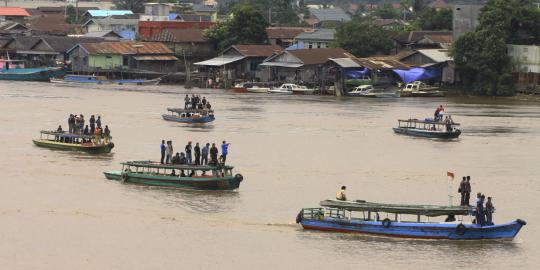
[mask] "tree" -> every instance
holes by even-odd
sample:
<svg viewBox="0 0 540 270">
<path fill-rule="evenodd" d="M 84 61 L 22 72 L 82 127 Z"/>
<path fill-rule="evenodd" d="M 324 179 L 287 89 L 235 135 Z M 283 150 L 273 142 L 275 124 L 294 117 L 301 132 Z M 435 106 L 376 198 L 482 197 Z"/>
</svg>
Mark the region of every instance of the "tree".
<svg viewBox="0 0 540 270">
<path fill-rule="evenodd" d="M 300 23 L 297 14 L 293 8 L 291 4 L 292 0 L 238 0 L 231 5 L 232 9 L 237 5 L 246 5 L 250 6 L 255 10 L 264 16 L 264 17 L 270 24 L 292 26 L 298 26 Z"/>
<path fill-rule="evenodd" d="M 78 23 L 77 21 L 77 17 L 78 17 L 76 13 L 77 12 L 76 8 L 72 5 L 68 5 L 66 8 L 66 13 L 65 22 L 69 24 L 74 24 Z"/>
<path fill-rule="evenodd" d="M 479 17 L 479 27 L 473 32 L 467 33 L 454 42 L 452 52 L 457 67 L 461 72 L 464 85 L 471 93 L 482 95 L 513 95 L 515 90 L 511 73 L 511 62 L 506 52 L 508 43 L 529 44 L 540 41 L 539 29 L 540 25 L 539 10 L 532 7 L 532 0 L 489 0 L 483 8 Z"/>
<path fill-rule="evenodd" d="M 219 50 L 222 50 L 232 45 L 239 44 L 266 44 L 268 40 L 266 32 L 266 28 L 269 24 L 262 15 L 251 7 L 246 5 L 235 5 L 232 12 L 227 20 L 218 23 L 203 33 L 209 40 L 209 41 L 214 43 Z"/>
<path fill-rule="evenodd" d="M 385 2 L 383 5 L 374 10 L 373 15 L 374 15 L 383 19 L 395 19 L 400 18 L 400 14 L 399 10 L 393 8 L 392 4 Z"/>
<path fill-rule="evenodd" d="M 130 10 L 135 13 L 140 13 L 144 12 L 144 4 L 150 1 L 146 0 L 113 0 L 113 4 L 114 3 L 116 8 L 119 9 L 126 10 Z"/>
<path fill-rule="evenodd" d="M 334 44 L 335 47 L 340 47 L 359 57 L 364 57 L 379 53 L 389 53 L 393 47 L 393 43 L 388 34 L 388 33 L 381 28 L 375 25 L 373 17 L 367 17 L 355 16 L 352 20 L 338 27 L 335 36 L 336 40 Z"/>
<path fill-rule="evenodd" d="M 422 30 L 452 30 L 452 25 L 453 15 L 451 9 L 442 9 L 438 11 L 434 8 L 424 9 L 417 18 L 414 23 L 416 27 Z"/>
</svg>

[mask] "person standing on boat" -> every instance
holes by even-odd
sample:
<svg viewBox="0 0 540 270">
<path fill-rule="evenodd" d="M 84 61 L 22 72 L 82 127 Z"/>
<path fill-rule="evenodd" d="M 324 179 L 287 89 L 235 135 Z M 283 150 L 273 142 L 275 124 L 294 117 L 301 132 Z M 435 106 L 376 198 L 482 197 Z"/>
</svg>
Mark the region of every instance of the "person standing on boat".
<svg viewBox="0 0 540 270">
<path fill-rule="evenodd" d="M 110 140 L 111 139 L 110 134 L 111 133 L 109 127 L 108 129 L 108 125 L 105 125 L 104 133 L 105 143 L 108 143 Z"/>
<path fill-rule="evenodd" d="M 216 164 L 217 166 L 218 150 L 215 144 L 216 143 L 212 143 L 212 147 L 210 149 L 210 155 L 211 161 L 210 163 L 215 166 Z"/>
<path fill-rule="evenodd" d="M 96 124 L 97 128 L 101 128 L 101 123 L 102 125 L 101 121 L 101 117 L 99 115 L 96 121 Z"/>
<path fill-rule="evenodd" d="M 483 226 L 485 223 L 484 203 L 484 200 L 485 196 L 480 193 L 477 194 L 476 213 L 476 223 L 481 226 Z"/>
<path fill-rule="evenodd" d="M 231 143 L 226 143 L 226 141 L 223 141 L 221 147 L 222 151 L 221 158 L 222 164 L 225 164 L 228 153 L 228 148 L 230 144 Z"/>
<path fill-rule="evenodd" d="M 495 211 L 494 205 L 493 205 L 491 197 L 488 197 L 487 200 L 485 207 L 486 223 L 488 225 L 494 225 L 494 223 L 492 221 L 492 216 Z"/>
<path fill-rule="evenodd" d="M 201 165 L 201 150 L 198 142 L 197 142 L 194 148 L 195 165 Z"/>
<path fill-rule="evenodd" d="M 161 152 L 161 156 L 160 163 L 163 164 L 164 164 L 165 156 L 166 153 L 166 149 L 165 140 L 162 140 L 160 147 Z"/>
<path fill-rule="evenodd" d="M 203 96 L 202 101 L 201 101 L 204 108 L 206 106 L 207 102 L 206 98 Z"/>
<path fill-rule="evenodd" d="M 74 133 L 75 118 L 73 114 L 70 114 L 69 119 L 68 117 L 68 122 L 69 132 L 70 134 Z"/>
<path fill-rule="evenodd" d="M 206 107 L 207 110 L 211 110 L 211 106 L 210 102 L 207 102 Z"/>
<path fill-rule="evenodd" d="M 471 191 L 470 176 L 467 176 L 465 186 L 465 192 L 464 205 L 470 205 L 470 195 Z"/>
<path fill-rule="evenodd" d="M 172 141 L 167 141 L 166 152 L 166 164 L 169 164 L 172 158 L 173 152 L 173 150 Z"/>
<path fill-rule="evenodd" d="M 465 175 L 460 183 L 460 185 L 458 191 L 461 195 L 461 200 L 460 205 L 462 206 L 467 205 L 465 201 L 466 187 L 466 179 Z"/>
<path fill-rule="evenodd" d="M 347 201 L 346 192 L 345 194 L 346 188 L 346 186 L 342 186 L 340 190 L 337 192 L 336 196 L 336 200 L 343 201 Z"/>
<path fill-rule="evenodd" d="M 201 165 L 207 165 L 208 163 L 208 157 L 210 145 L 209 143 L 205 143 L 207 144 L 202 148 L 201 159 Z"/>
<path fill-rule="evenodd" d="M 95 121 L 96 123 L 94 115 L 91 115 L 90 120 L 89 118 L 90 128 L 90 132 L 92 135 L 95 131 Z"/>
<path fill-rule="evenodd" d="M 190 140 L 187 145 L 185 147 L 186 156 L 187 162 L 188 164 L 192 164 L 192 143 Z"/>
<path fill-rule="evenodd" d="M 189 103 L 190 103 L 190 99 L 188 95 L 186 94 L 185 98 L 184 99 L 185 105 L 184 109 L 188 109 Z"/>
<path fill-rule="evenodd" d="M 80 123 L 79 129 L 82 133 L 83 129 L 84 131 L 85 123 L 84 117 L 81 113 L 80 115 L 80 119 L 79 123 Z"/>
</svg>

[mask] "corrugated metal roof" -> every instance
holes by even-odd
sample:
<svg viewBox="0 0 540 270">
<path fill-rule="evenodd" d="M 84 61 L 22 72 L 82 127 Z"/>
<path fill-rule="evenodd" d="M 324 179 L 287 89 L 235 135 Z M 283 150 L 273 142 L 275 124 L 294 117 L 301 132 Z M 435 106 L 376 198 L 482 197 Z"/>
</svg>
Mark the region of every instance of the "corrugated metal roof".
<svg viewBox="0 0 540 270">
<path fill-rule="evenodd" d="M 130 10 L 88 10 L 86 14 L 85 12 L 85 15 L 88 14 L 93 17 L 105 17 L 113 15 L 121 15 L 132 14 L 134 13 Z"/>
<path fill-rule="evenodd" d="M 0 7 L 0 16 L 21 16 L 26 17 L 31 15 L 26 11 L 26 9 L 15 7 Z"/>
<path fill-rule="evenodd" d="M 335 29 L 317 29 L 319 30 L 303 32 L 294 38 L 297 40 L 314 40 L 331 41 L 335 39 L 335 35 L 336 31 Z"/>
<path fill-rule="evenodd" d="M 164 42 L 181 43 L 206 43 L 207 41 L 202 34 L 204 30 L 200 29 L 166 29 L 161 32 L 155 35 L 147 40 L 154 41 Z"/>
<path fill-rule="evenodd" d="M 139 61 L 175 61 L 179 59 L 174 56 L 170 55 L 158 55 L 154 56 L 135 56 L 134 58 Z"/>
<path fill-rule="evenodd" d="M 354 61 L 350 58 L 332 58 L 328 60 L 335 62 L 338 65 L 343 68 L 354 68 L 361 67 L 358 63 Z"/>
<path fill-rule="evenodd" d="M 223 55 L 205 61 L 194 63 L 195 65 L 206 66 L 221 66 L 235 62 L 243 59 L 247 57 L 245 56 L 239 56 Z"/>
<path fill-rule="evenodd" d="M 281 62 L 263 62 L 265 63 L 261 63 L 260 66 L 272 66 L 281 67 L 296 68 L 300 67 L 304 64 L 299 63 Z"/>
<path fill-rule="evenodd" d="M 409 66 L 391 57 L 371 57 L 367 58 L 348 58 L 328 59 L 343 68 L 348 68 L 365 67 L 372 70 L 381 70 L 398 68 L 401 69 L 408 69 Z"/>
<path fill-rule="evenodd" d="M 307 31 L 311 30 L 310 28 L 296 27 L 269 27 L 265 29 L 267 30 L 266 31 L 269 39 L 293 39 L 300 34 Z"/>
<path fill-rule="evenodd" d="M 233 45 L 232 48 L 239 52 L 241 54 L 247 57 L 268 57 L 276 53 L 283 51 L 283 50 L 284 49 L 277 45 Z"/>
<path fill-rule="evenodd" d="M 122 42 L 113 42 L 91 43 L 81 43 L 80 46 L 84 48 L 89 54 L 171 54 L 173 53 L 167 46 L 162 43 L 158 42 L 142 42 L 124 41 Z"/>
<path fill-rule="evenodd" d="M 305 49 L 286 51 L 290 54 L 302 61 L 303 64 L 306 65 L 325 64 L 330 58 L 340 58 L 355 57 L 343 49 L 339 48 L 321 48 L 319 49 Z"/>
<path fill-rule="evenodd" d="M 418 50 L 418 53 L 422 54 L 436 62 L 439 63 L 450 61 L 453 61 L 453 58 L 448 54 L 449 52 L 448 50 L 432 49 L 424 49 L 422 50 Z"/>
<path fill-rule="evenodd" d="M 310 8 L 309 10 L 311 14 L 315 17 L 320 21 L 342 21 L 346 22 L 351 20 L 350 15 L 347 14 L 343 9 L 339 8 L 332 8 L 322 9 Z"/>
</svg>

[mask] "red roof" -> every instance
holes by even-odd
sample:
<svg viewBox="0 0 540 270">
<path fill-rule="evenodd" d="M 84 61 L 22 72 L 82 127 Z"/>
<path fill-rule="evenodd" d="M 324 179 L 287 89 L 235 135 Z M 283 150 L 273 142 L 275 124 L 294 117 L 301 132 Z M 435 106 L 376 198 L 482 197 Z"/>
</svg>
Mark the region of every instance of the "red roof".
<svg viewBox="0 0 540 270">
<path fill-rule="evenodd" d="M 233 45 L 232 48 L 233 48 L 241 54 L 247 57 L 268 57 L 274 54 L 275 53 L 280 52 L 283 50 L 280 46 L 276 45 Z"/>
<path fill-rule="evenodd" d="M 265 29 L 267 30 L 266 31 L 269 39 L 294 39 L 295 37 L 301 33 L 309 31 L 312 28 L 294 27 L 269 27 Z"/>
<path fill-rule="evenodd" d="M 23 17 L 30 16 L 30 15 L 25 9 L 16 7 L 0 7 L 0 16 L 19 16 Z"/>
<path fill-rule="evenodd" d="M 171 54 L 173 53 L 167 46 L 162 43 L 156 42 L 136 42 L 129 41 L 125 42 L 112 42 L 90 43 L 81 43 L 80 45 L 90 54 Z"/>
</svg>

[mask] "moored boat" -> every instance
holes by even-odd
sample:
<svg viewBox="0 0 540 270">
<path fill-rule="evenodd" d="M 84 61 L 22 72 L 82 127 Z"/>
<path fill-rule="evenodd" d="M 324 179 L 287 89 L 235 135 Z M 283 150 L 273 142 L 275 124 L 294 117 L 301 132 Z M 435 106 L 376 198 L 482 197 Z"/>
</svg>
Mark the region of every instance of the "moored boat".
<svg viewBox="0 0 540 270">
<path fill-rule="evenodd" d="M 363 97 L 380 98 L 399 98 L 400 96 L 400 92 L 398 91 L 391 92 L 389 91 L 379 90 L 375 89 L 372 85 L 363 85 L 356 87 L 351 91 L 346 94 L 349 96 Z"/>
<path fill-rule="evenodd" d="M 240 184 L 243 180 L 243 176 L 240 174 L 233 175 L 233 166 L 225 165 L 216 166 L 210 165 L 192 165 L 170 164 L 160 164 L 159 162 L 145 161 L 131 161 L 122 163 L 122 170 L 114 171 L 104 172 L 105 177 L 110 180 L 115 180 L 130 183 L 158 186 L 163 186 L 184 188 L 210 190 L 233 190 L 239 188 Z"/>
<path fill-rule="evenodd" d="M 405 120 L 398 120 L 398 127 L 393 128 L 393 131 L 398 134 L 401 134 L 410 136 L 423 137 L 445 139 L 449 139 L 458 138 L 461 133 L 460 124 L 452 121 L 442 122 L 435 121 L 428 119 L 424 120 L 412 119 Z"/>
<path fill-rule="evenodd" d="M 296 220 L 305 229 L 351 233 L 357 233 L 406 238 L 465 240 L 496 239 L 512 240 L 526 223 L 521 219 L 501 224 L 483 225 L 464 222 L 464 218 L 471 215 L 473 210 L 471 206 L 450 206 L 416 205 L 385 204 L 360 201 L 345 201 L 327 200 L 321 202 L 319 208 L 305 208 L 300 211 Z M 444 217 L 448 217 L 443 221 L 430 221 L 429 218 Z M 386 214 L 383 219 L 380 214 Z"/>
<path fill-rule="evenodd" d="M 248 83 L 238 83 L 231 87 L 231 91 L 232 90 L 237 93 L 246 93 L 248 92 L 247 87 L 249 86 Z"/>
<path fill-rule="evenodd" d="M 437 87 L 428 85 L 420 81 L 416 81 L 411 83 L 405 85 L 405 86 L 401 91 L 401 96 L 404 97 L 443 97 L 446 95 L 445 94 L 442 90 L 441 92 L 439 87 Z"/>
<path fill-rule="evenodd" d="M 167 111 L 169 111 L 169 114 L 162 114 L 163 119 L 169 121 L 173 121 L 183 123 L 206 123 L 211 122 L 215 120 L 214 111 L 205 109 L 194 109 L 172 108 L 167 108 Z"/>
<path fill-rule="evenodd" d="M 269 93 L 267 92 L 271 89 L 268 87 L 254 85 L 248 88 L 247 87 L 247 92 L 252 93 Z"/>
<path fill-rule="evenodd" d="M 293 94 L 292 88 L 296 86 L 297 85 L 291 84 L 283 84 L 279 87 L 270 89 L 269 91 L 268 89 L 268 93 L 275 94 L 283 94 L 288 95 Z"/>
<path fill-rule="evenodd" d="M 52 131 L 40 131 L 40 139 L 33 140 L 33 142 L 36 146 L 60 150 L 78 151 L 96 154 L 105 153 L 110 153 L 114 147 L 114 143 L 108 140 L 111 138 L 106 139 L 92 135 L 86 135 Z"/>
<path fill-rule="evenodd" d="M 86 85 L 90 84 L 103 85 L 158 85 L 162 78 L 151 79 L 153 80 L 139 79 L 108 79 L 104 76 L 88 75 L 66 75 L 61 78 L 51 78 L 50 82 L 55 84 L 76 85 Z"/>
<path fill-rule="evenodd" d="M 49 81 L 50 78 L 58 76 L 65 74 L 65 70 L 60 67 L 54 67 L 32 68 L 25 68 L 24 61 L 18 60 L 0 60 L 0 80 L 30 81 Z"/>
</svg>

